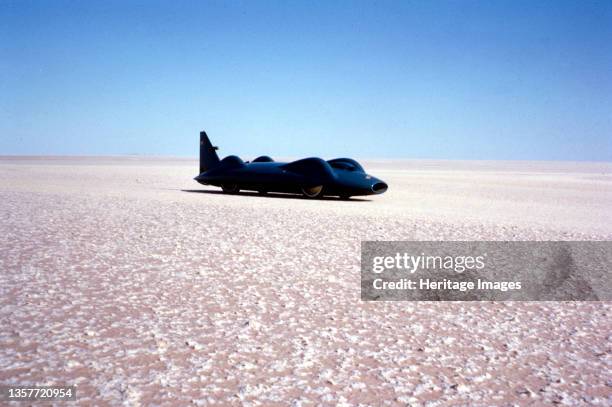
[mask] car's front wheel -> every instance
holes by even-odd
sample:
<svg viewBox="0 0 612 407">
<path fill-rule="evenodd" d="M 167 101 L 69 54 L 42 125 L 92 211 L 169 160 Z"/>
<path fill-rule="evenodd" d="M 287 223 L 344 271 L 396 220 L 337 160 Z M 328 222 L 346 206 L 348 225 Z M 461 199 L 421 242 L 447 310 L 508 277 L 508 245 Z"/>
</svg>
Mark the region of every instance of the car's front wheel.
<svg viewBox="0 0 612 407">
<path fill-rule="evenodd" d="M 237 184 L 222 184 L 222 186 L 221 186 L 224 193 L 234 194 L 239 192 L 240 189 L 239 188 Z"/>
<path fill-rule="evenodd" d="M 317 186 L 309 187 L 302 187 L 302 193 L 305 197 L 310 198 L 318 198 L 322 196 L 323 194 L 323 188 L 322 184 Z"/>
</svg>

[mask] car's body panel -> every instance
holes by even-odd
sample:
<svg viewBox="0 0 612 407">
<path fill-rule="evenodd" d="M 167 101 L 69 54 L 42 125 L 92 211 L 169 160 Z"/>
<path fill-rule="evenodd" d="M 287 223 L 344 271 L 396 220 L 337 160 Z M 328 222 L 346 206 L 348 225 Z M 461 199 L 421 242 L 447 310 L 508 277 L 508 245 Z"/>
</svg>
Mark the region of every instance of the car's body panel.
<svg viewBox="0 0 612 407">
<path fill-rule="evenodd" d="M 345 197 L 364 195 L 380 194 L 386 191 L 387 185 L 382 181 L 365 173 L 361 165 L 354 160 L 347 158 L 341 158 L 327 161 L 315 157 L 307 158 L 287 163 L 275 162 L 268 156 L 260 156 L 252 162 L 245 162 L 236 156 L 229 156 L 220 161 L 205 132 L 201 132 L 200 166 L 201 172 L 195 179 L 198 183 L 223 187 L 227 191 L 248 190 L 268 192 L 303 193 L 309 195 L 303 190 L 311 188 L 323 187 L 322 191 L 315 196 L 329 195 Z"/>
</svg>

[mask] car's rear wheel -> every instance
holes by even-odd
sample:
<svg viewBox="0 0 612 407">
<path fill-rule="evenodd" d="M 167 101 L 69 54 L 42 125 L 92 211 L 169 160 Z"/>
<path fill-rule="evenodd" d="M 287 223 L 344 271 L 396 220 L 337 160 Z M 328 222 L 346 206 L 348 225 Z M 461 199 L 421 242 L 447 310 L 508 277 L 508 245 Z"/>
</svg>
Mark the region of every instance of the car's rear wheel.
<svg viewBox="0 0 612 407">
<path fill-rule="evenodd" d="M 323 194 L 323 188 L 322 184 L 317 186 L 309 187 L 302 187 L 302 193 L 305 197 L 310 198 L 318 198 L 322 196 Z"/>
<path fill-rule="evenodd" d="M 235 194 L 233 193 L 238 193 L 240 189 L 239 188 L 237 184 L 222 184 L 222 186 L 221 186 L 224 193 Z"/>
</svg>

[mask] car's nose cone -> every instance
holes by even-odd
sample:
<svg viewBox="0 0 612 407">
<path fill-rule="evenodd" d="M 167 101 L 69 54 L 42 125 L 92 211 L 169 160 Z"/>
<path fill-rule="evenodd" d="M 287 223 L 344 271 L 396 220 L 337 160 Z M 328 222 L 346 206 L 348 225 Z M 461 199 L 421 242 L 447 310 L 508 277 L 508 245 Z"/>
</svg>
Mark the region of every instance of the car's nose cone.
<svg viewBox="0 0 612 407">
<path fill-rule="evenodd" d="M 373 193 L 376 194 L 381 194 L 388 190 L 388 185 L 384 182 L 379 180 L 377 180 L 372 184 L 371 188 Z"/>
<path fill-rule="evenodd" d="M 370 191 L 369 194 L 381 194 L 387 191 L 388 187 L 387 183 L 375 177 L 368 175 L 367 174 L 366 178 L 369 182 L 369 187 Z"/>
</svg>

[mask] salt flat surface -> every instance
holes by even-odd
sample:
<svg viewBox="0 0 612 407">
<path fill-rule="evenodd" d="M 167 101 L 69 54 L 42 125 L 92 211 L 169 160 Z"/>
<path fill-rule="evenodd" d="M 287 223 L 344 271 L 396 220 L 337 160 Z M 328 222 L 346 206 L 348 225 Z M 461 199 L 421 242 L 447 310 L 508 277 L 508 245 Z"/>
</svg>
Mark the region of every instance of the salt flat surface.
<svg viewBox="0 0 612 407">
<path fill-rule="evenodd" d="M 610 302 L 569 303 L 364 303 L 359 300 L 359 250 L 361 240 L 611 240 L 612 164 L 600 163 L 461 162 L 437 161 L 365 161 L 365 168 L 391 185 L 385 195 L 349 201 L 267 197 L 252 194 L 224 195 L 194 182 L 197 164 L 192 160 L 81 157 L 27 158 L 1 157 L 0 168 L 0 384 L 77 384 L 80 405 L 313 405 L 409 405 L 428 403 L 432 405 L 580 404 L 609 405 L 612 401 L 611 334 Z"/>
</svg>

